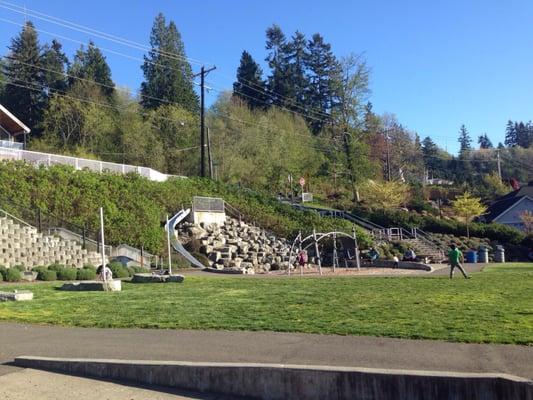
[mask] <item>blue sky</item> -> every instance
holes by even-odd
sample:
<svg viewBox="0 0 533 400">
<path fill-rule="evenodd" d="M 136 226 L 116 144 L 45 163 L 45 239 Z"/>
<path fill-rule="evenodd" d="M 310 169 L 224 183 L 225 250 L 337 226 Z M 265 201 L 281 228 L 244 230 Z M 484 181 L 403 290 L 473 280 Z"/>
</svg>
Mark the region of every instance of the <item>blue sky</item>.
<svg viewBox="0 0 533 400">
<path fill-rule="evenodd" d="M 267 2 L 207 0 L 201 2 L 181 1 L 123 1 L 9 0 L 15 4 L 147 45 L 153 19 L 159 11 L 175 21 L 182 34 L 188 56 L 218 67 L 207 79 L 214 87 L 231 88 L 242 49 L 246 49 L 261 63 L 265 57 L 265 29 L 273 23 L 279 24 L 288 36 L 298 29 L 308 36 L 319 31 L 332 46 L 336 55 L 341 56 L 351 52 L 364 53 L 371 70 L 371 99 L 375 111 L 394 113 L 402 124 L 424 137 L 430 135 L 441 147 L 456 153 L 459 126 L 464 123 L 474 138 L 486 132 L 495 144 L 503 139 L 507 120 L 532 120 L 533 92 L 533 61 L 532 42 L 533 2 L 518 1 L 391 1 L 288 1 L 271 0 Z M 98 46 L 141 59 L 143 52 L 31 17 L 38 29 L 55 33 L 76 41 L 86 42 L 92 38 Z M 104 51 L 112 70 L 115 82 L 137 90 L 142 80 L 141 62 Z M 22 24 L 25 16 L 3 8 L 7 4 L 0 0 L 0 53 L 5 54 L 11 37 L 17 34 L 21 27 L 4 20 Z M 80 44 L 60 38 L 69 57 Z M 50 41 L 52 36 L 40 32 L 41 42 Z M 209 96 L 209 103 L 218 95 L 213 91 Z M 199 70 L 199 65 L 193 63 L 193 69 Z"/>
</svg>

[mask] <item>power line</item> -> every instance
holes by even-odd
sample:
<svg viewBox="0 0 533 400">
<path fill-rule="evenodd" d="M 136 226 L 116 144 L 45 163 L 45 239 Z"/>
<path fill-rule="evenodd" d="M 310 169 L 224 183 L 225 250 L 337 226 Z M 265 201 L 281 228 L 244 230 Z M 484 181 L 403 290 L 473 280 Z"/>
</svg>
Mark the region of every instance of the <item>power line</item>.
<svg viewBox="0 0 533 400">
<path fill-rule="evenodd" d="M 202 61 L 155 49 L 150 46 L 124 38 L 104 32 L 63 19 L 34 10 L 1 0 L 0 1 L 3 5 L 0 4 L 0 7 L 24 15 L 29 15 L 35 18 L 60 26 L 82 33 L 91 35 L 132 48 L 145 51 L 153 51 L 169 58 L 184 60 L 194 64 L 201 65 L 205 63 Z"/>
<path fill-rule="evenodd" d="M 172 53 L 159 50 L 143 44 L 121 37 L 104 32 L 63 19 L 42 13 L 38 11 L 24 8 L 15 4 L 0 0 L 4 5 L 0 5 L 1 8 L 7 9 L 20 14 L 29 15 L 41 20 L 83 33 L 89 34 L 110 41 L 139 50 L 148 51 L 153 51 L 168 58 L 184 60 L 201 66 L 204 62 Z M 298 104 L 296 100 L 284 96 L 274 91 L 265 91 L 257 88 L 256 84 L 248 80 L 242 79 L 245 83 L 239 82 L 243 85 L 261 94 L 267 94 L 271 98 L 274 96 L 289 102 L 307 113 L 311 113 L 329 118 L 329 115 L 320 111 L 310 110 Z M 220 75 L 229 78 L 227 75 L 219 74 Z"/>
</svg>

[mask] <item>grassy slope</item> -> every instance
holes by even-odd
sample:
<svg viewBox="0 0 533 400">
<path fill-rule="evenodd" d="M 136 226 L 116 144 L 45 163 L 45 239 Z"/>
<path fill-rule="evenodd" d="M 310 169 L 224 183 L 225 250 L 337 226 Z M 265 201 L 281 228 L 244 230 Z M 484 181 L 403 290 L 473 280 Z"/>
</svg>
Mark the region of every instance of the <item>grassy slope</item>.
<svg viewBox="0 0 533 400">
<path fill-rule="evenodd" d="M 256 278 L 252 279 L 188 277 L 184 284 L 154 284 L 138 285 L 125 283 L 121 293 L 72 293 L 55 290 L 59 284 L 40 284 L 17 286 L 34 291 L 35 300 L 27 303 L 0 303 L 0 321 L 10 321 L 92 327 L 125 327 L 285 331 L 349 335 L 367 335 L 412 338 L 438 339 L 452 341 L 533 344 L 533 264 L 502 265 L 474 275 L 472 280 L 457 279 L 450 282 L 446 277 L 350 278 Z"/>
<path fill-rule="evenodd" d="M 309 233 L 315 227 L 319 232 L 337 230 L 351 232 L 353 226 L 347 221 L 321 217 L 315 212 L 302 212 L 280 203 L 273 197 L 235 186 L 230 186 L 204 179 L 171 179 L 163 183 L 149 181 L 134 174 L 126 176 L 93 173 L 88 171 L 77 171 L 65 166 L 37 169 L 21 163 L 0 162 L 0 207 L 17 216 L 25 218 L 16 207 L 34 209 L 38 207 L 43 211 L 79 225 L 85 225 L 95 233 L 99 228 L 98 208 L 104 207 L 106 227 L 106 239 L 112 244 L 126 243 L 138 247 L 142 246 L 150 252 L 164 251 L 165 237 L 160 222 L 165 219 L 165 215 L 177 212 L 182 206 L 190 207 L 193 196 L 213 196 L 222 197 L 255 223 L 283 237 L 291 238 L 296 236 L 299 230 Z M 359 230 L 359 242 L 364 245 L 369 243 L 369 237 Z"/>
</svg>

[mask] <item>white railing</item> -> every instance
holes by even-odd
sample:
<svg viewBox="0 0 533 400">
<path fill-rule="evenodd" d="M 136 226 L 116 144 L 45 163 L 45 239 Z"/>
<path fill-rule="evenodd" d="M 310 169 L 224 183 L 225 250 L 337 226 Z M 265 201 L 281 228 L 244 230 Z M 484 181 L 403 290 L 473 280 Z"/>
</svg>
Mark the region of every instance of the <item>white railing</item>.
<svg viewBox="0 0 533 400">
<path fill-rule="evenodd" d="M 33 165 L 41 166 L 39 165 L 50 166 L 59 164 L 64 165 L 69 165 L 78 170 L 87 169 L 97 172 L 110 172 L 120 174 L 125 174 L 133 172 L 149 179 L 149 180 L 161 182 L 165 181 L 170 177 L 176 177 L 185 178 L 180 176 L 168 175 L 147 167 L 136 166 L 81 158 L 59 155 L 30 151 L 4 147 L 0 141 L 0 160 L 21 160 Z"/>
<path fill-rule="evenodd" d="M 18 149 L 22 150 L 24 148 L 24 144 L 23 143 L 10 141 L 4 140 L 0 140 L 0 147 L 9 148 Z"/>
</svg>

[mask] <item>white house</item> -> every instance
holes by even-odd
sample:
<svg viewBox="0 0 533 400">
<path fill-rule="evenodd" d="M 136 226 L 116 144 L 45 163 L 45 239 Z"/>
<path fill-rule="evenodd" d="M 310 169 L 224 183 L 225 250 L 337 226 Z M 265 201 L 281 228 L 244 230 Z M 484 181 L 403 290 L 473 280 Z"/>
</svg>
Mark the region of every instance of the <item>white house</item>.
<svg viewBox="0 0 533 400">
<path fill-rule="evenodd" d="M 525 231 L 525 226 L 521 216 L 526 211 L 533 213 L 533 182 L 531 182 L 526 186 L 524 186 L 498 199 L 492 204 L 490 206 L 487 213 L 482 218 L 487 222 L 495 222 L 507 225 Z"/>
<path fill-rule="evenodd" d="M 10 111 L 0 104 L 0 140 L 13 143 L 18 142 L 26 143 L 26 136 L 30 133 L 30 129 L 10 112 Z"/>
</svg>

